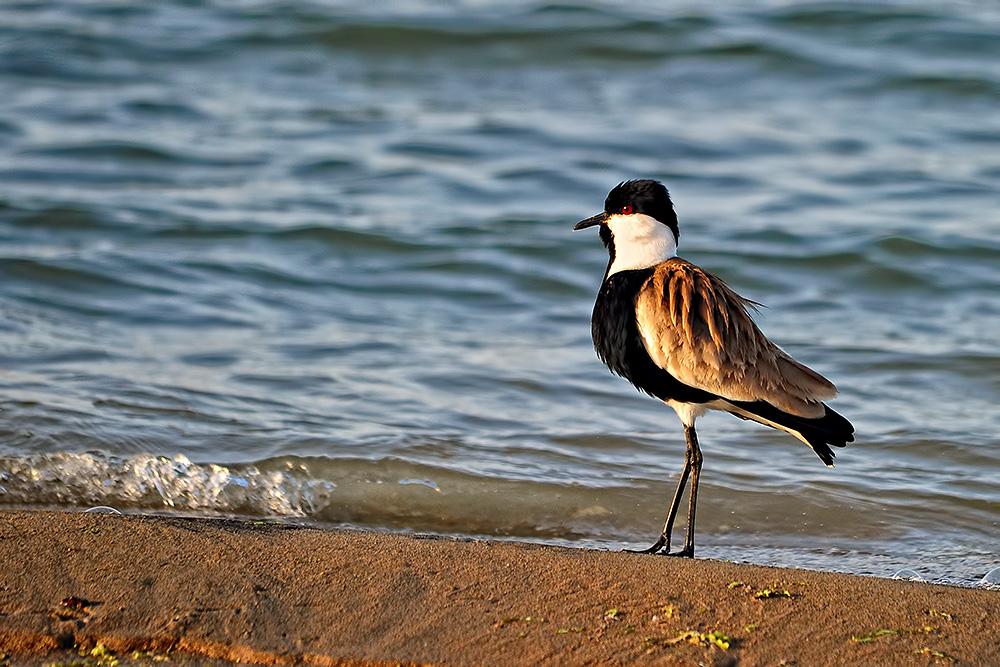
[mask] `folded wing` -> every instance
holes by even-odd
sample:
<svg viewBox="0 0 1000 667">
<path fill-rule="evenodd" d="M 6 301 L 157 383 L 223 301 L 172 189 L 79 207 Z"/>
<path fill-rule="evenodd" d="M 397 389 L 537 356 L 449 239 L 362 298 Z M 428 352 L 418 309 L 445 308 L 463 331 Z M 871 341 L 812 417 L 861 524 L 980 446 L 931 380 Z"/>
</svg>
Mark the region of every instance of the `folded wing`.
<svg viewBox="0 0 1000 667">
<path fill-rule="evenodd" d="M 741 297 L 718 278 L 679 258 L 673 258 L 660 264 L 639 292 L 636 304 L 637 324 L 646 349 L 654 362 L 684 384 L 710 392 L 731 401 L 764 401 L 784 412 L 809 419 L 821 418 L 827 413 L 823 401 L 836 397 L 837 389 L 826 378 L 796 361 L 765 337 L 747 312 L 754 303 Z"/>
</svg>

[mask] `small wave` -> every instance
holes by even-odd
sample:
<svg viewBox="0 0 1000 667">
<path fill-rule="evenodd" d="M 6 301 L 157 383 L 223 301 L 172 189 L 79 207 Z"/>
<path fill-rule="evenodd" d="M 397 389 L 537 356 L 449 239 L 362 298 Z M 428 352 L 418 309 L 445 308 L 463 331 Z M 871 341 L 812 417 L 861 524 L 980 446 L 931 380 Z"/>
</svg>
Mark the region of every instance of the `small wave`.
<svg viewBox="0 0 1000 667">
<path fill-rule="evenodd" d="M 58 285 L 78 287 L 84 286 L 94 289 L 106 290 L 127 287 L 128 282 L 113 275 L 103 267 L 87 261 L 70 258 L 47 259 L 25 258 L 0 258 L 0 275 L 9 280 L 21 280 L 34 285 Z"/>
<path fill-rule="evenodd" d="M 106 216 L 79 205 L 58 205 L 35 210 L 15 209 L 11 206 L 9 215 L 5 216 L 5 222 L 26 229 L 41 229 L 49 231 L 120 231 L 120 226 Z"/>
<path fill-rule="evenodd" d="M 175 119 L 204 120 L 207 116 L 190 104 L 139 98 L 122 103 L 121 107 L 127 111 L 145 116 Z"/>
<path fill-rule="evenodd" d="M 126 142 L 90 142 L 77 145 L 57 145 L 46 148 L 29 151 L 29 154 L 58 157 L 65 157 L 84 160 L 107 160 L 131 162 L 152 162 L 171 163 L 179 161 L 177 157 L 168 152 L 147 146 Z"/>
<path fill-rule="evenodd" d="M 308 162 L 295 166 L 291 171 L 297 176 L 303 177 L 326 178 L 347 172 L 358 167 L 354 161 L 345 159 L 327 158 Z"/>
<path fill-rule="evenodd" d="M 995 80 L 977 76 L 967 75 L 938 75 L 922 74 L 918 75 L 890 77 L 878 82 L 876 87 L 880 90 L 885 89 L 904 92 L 917 92 L 959 98 L 980 98 L 995 99 L 1000 98 L 1000 84 Z"/>
<path fill-rule="evenodd" d="M 79 506 L 102 505 L 123 509 L 194 511 L 268 517 L 299 517 L 307 515 L 302 503 L 308 493 L 309 482 L 281 470 L 264 471 L 253 465 L 237 467 L 194 463 L 181 453 L 171 458 L 144 454 L 129 458 L 121 458 L 89 453 L 81 454 L 57 453 L 32 457 L 0 459 L 0 503 L 12 505 L 35 506 Z"/>
<path fill-rule="evenodd" d="M 219 167 L 248 167 L 262 164 L 264 159 L 259 156 L 235 156 L 229 157 L 187 154 L 183 155 L 175 151 L 170 151 L 149 145 L 123 141 L 97 141 L 76 144 L 54 145 L 41 149 L 26 151 L 27 154 L 75 159 L 88 161 L 135 162 L 174 164 L 184 164 Z"/>
<path fill-rule="evenodd" d="M 602 501 L 602 493 L 582 487 L 496 479 L 395 459 L 370 460 L 283 457 L 250 464 L 226 465 L 193 462 L 182 453 L 171 457 L 142 454 L 127 458 L 89 452 L 0 458 L 0 506 L 83 508 L 102 505 L 125 511 L 193 512 L 208 515 L 304 519 L 330 525 L 348 525 L 469 535 L 515 536 L 543 540 L 592 538 L 595 524 L 604 524 L 598 533 L 625 538 L 625 534 L 612 523 L 613 507 Z"/>
<path fill-rule="evenodd" d="M 871 27 L 878 27 L 891 23 L 911 23 L 929 22 L 938 18 L 936 14 L 911 7 L 875 4 L 869 5 L 846 5 L 839 7 L 831 7 L 820 4 L 813 6 L 807 5 L 776 11 L 772 14 L 772 20 L 778 23 L 794 26 L 819 28 L 825 31 L 832 28 L 855 29 Z"/>
</svg>

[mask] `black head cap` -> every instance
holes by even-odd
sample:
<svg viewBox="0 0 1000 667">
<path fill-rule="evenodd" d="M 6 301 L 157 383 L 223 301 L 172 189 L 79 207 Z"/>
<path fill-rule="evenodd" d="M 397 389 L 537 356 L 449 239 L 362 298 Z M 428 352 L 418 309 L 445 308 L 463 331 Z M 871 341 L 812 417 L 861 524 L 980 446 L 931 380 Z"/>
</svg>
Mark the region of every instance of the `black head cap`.
<svg viewBox="0 0 1000 667">
<path fill-rule="evenodd" d="M 606 199 L 604 211 L 606 215 L 620 214 L 624 212 L 645 214 L 668 226 L 673 232 L 675 239 L 679 239 L 678 221 L 667 189 L 659 182 L 647 179 L 626 181 L 618 184 L 609 194 Z"/>
</svg>

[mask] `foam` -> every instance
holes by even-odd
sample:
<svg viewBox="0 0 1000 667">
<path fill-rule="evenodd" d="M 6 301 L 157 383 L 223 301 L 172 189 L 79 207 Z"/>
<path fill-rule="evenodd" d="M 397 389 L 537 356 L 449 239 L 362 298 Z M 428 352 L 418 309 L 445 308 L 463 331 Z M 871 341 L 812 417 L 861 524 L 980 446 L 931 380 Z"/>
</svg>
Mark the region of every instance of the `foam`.
<svg viewBox="0 0 1000 667">
<path fill-rule="evenodd" d="M 118 508 L 172 510 L 274 517 L 303 517 L 309 513 L 309 487 L 318 483 L 293 473 L 293 464 L 288 464 L 285 470 L 264 470 L 254 465 L 227 466 L 195 463 L 182 453 L 171 457 L 143 454 L 124 458 L 95 453 L 58 453 L 24 457 L 0 457 L 0 501 L 4 504 L 37 506 L 66 505 L 80 506 L 97 505 Z"/>
</svg>

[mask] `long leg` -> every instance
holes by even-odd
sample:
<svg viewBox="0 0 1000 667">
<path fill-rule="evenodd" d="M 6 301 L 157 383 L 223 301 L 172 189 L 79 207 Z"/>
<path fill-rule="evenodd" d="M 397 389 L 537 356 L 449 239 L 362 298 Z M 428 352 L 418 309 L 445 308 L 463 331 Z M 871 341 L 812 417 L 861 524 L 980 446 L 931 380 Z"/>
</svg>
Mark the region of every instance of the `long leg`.
<svg viewBox="0 0 1000 667">
<path fill-rule="evenodd" d="M 703 457 L 699 445 L 695 429 L 693 425 L 689 427 L 685 425 L 685 434 L 687 442 L 687 454 L 686 459 L 691 465 L 691 486 L 689 494 L 689 503 L 685 545 L 683 550 L 671 555 L 694 558 L 694 539 L 696 507 L 700 473 L 702 466 Z"/>
<path fill-rule="evenodd" d="M 670 542 L 673 525 L 688 477 L 694 466 L 693 452 L 697 452 L 697 468 L 695 473 L 693 493 L 695 492 L 698 472 L 701 466 L 701 455 L 693 427 L 685 427 L 685 433 L 687 441 L 687 447 L 684 466 L 660 536 L 651 547 L 641 550 L 628 550 L 637 553 L 656 553 L 664 548 L 669 552 Z M 693 515 L 693 505 L 689 505 L 689 522 Z M 694 437 L 694 447 L 692 450 L 692 437 Z M 677 555 L 689 555 L 683 552 Z M 694 539 L 692 534 L 689 539 Z M 691 550 L 693 555 L 693 544 Z"/>
</svg>

